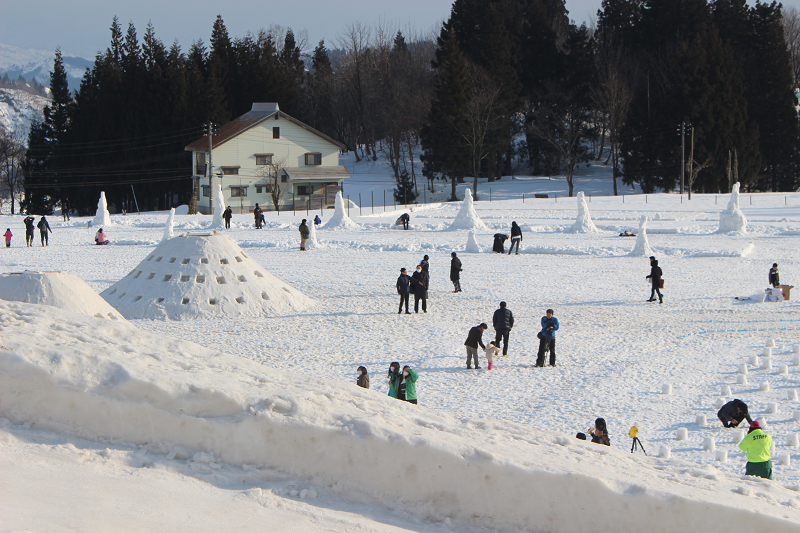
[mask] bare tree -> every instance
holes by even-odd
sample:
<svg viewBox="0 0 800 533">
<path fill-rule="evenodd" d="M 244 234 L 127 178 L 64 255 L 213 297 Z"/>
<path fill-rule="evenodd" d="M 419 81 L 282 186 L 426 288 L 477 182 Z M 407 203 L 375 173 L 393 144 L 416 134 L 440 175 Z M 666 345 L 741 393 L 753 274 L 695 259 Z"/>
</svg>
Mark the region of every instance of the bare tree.
<svg viewBox="0 0 800 533">
<path fill-rule="evenodd" d="M 784 36 L 790 56 L 790 61 L 793 78 L 794 88 L 796 89 L 800 88 L 800 11 L 793 6 L 783 7 L 782 17 Z"/>
<path fill-rule="evenodd" d="M 259 178 L 263 179 L 271 200 L 276 211 L 280 211 L 280 204 L 282 196 L 285 191 L 282 179 L 281 172 L 286 166 L 288 159 L 288 155 L 280 157 L 273 155 L 267 156 L 266 164 L 258 166 L 255 173 Z"/>
<path fill-rule="evenodd" d="M 0 190 L 4 190 L 8 192 L 11 203 L 11 214 L 15 214 L 15 204 L 16 196 L 23 191 L 23 178 L 22 165 L 25 155 L 25 148 L 22 136 L 19 132 L 12 132 L 0 127 L 0 184 L 2 184 Z"/>
</svg>

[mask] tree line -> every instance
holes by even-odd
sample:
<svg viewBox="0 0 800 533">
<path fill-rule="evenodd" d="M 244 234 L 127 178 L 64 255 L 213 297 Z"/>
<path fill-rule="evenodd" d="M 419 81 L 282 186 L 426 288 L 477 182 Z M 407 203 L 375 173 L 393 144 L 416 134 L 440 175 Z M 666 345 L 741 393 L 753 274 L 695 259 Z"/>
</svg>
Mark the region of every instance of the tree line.
<svg viewBox="0 0 800 533">
<path fill-rule="evenodd" d="M 45 121 L 32 127 L 24 160 L 26 210 L 46 211 L 68 196 L 74 208 L 92 210 L 101 189 L 126 209 L 161 209 L 189 201 L 192 193 L 191 160 L 182 147 L 201 136 L 206 122 L 222 124 L 250 110 L 253 102 L 277 101 L 285 112 L 345 143 L 358 159 L 386 160 L 396 179 L 398 197 L 412 202 L 421 181 L 449 180 L 453 197 L 458 182 L 509 175 L 522 163 L 532 175 L 564 175 L 572 195 L 576 166 L 595 159 L 612 165 L 615 194 L 618 181 L 639 186 L 646 192 L 675 190 L 681 178 L 696 192 L 727 192 L 735 180 L 754 190 L 796 190 L 798 185 L 797 47 L 790 28 L 797 12 L 785 19 L 780 4 L 727 0 L 604 0 L 594 23 L 578 25 L 570 20 L 563 0 L 457 0 L 437 36 L 401 31 L 386 25 L 349 24 L 330 47 L 323 40 L 307 53 L 305 39 L 280 26 L 232 39 L 220 16 L 214 22 L 208 46 L 197 40 L 185 53 L 177 42 L 166 48 L 149 24 L 140 43 L 132 23 L 124 34 L 117 18 L 112 21 L 110 46 L 96 57 L 75 94 L 69 92 L 59 50 L 51 78 L 52 103 L 45 111 Z"/>
</svg>

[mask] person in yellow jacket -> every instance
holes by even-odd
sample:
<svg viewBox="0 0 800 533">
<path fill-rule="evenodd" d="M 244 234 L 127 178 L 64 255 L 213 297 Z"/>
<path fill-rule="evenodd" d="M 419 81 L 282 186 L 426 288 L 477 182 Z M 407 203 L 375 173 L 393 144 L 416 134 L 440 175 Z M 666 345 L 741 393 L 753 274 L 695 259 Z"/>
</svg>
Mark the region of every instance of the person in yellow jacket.
<svg viewBox="0 0 800 533">
<path fill-rule="evenodd" d="M 773 440 L 771 436 L 763 431 L 758 420 L 751 422 L 748 434 L 739 445 L 740 449 L 747 453 L 746 475 L 756 476 L 768 479 L 772 479 L 771 449 L 773 444 Z"/>
</svg>

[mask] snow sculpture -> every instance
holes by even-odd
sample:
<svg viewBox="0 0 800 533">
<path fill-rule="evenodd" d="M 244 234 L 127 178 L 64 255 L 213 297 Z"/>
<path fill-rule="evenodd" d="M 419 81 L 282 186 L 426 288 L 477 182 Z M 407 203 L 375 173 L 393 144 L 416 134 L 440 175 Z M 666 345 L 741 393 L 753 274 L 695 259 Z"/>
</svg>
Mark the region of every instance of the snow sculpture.
<svg viewBox="0 0 800 533">
<path fill-rule="evenodd" d="M 222 191 L 222 185 L 218 184 L 215 198 L 214 199 L 214 211 L 211 229 L 220 229 L 224 228 L 224 223 L 223 214 L 225 210 L 225 203 Z"/>
<path fill-rule="evenodd" d="M 468 253 L 478 253 L 482 252 L 482 249 L 477 242 L 474 231 L 470 231 L 469 233 L 467 242 L 465 250 Z"/>
<path fill-rule="evenodd" d="M 168 318 L 173 319 L 219 317 L 247 317 L 274 316 L 302 311 L 314 304 L 314 300 L 270 274 L 251 258 L 227 235 L 218 233 L 184 234 L 162 242 L 136 267 L 118 282 L 102 292 L 101 296 L 127 318 Z"/>
<path fill-rule="evenodd" d="M 306 250 L 315 249 L 319 249 L 321 246 L 317 239 L 316 226 L 312 221 L 308 222 L 309 228 L 309 238 L 306 244 Z"/>
<path fill-rule="evenodd" d="M 578 213 L 576 221 L 569 230 L 570 233 L 589 233 L 600 232 L 594 224 L 591 219 L 591 216 L 586 202 L 584 193 L 582 191 L 577 193 Z"/>
<path fill-rule="evenodd" d="M 646 215 L 642 215 L 639 224 L 639 230 L 634 248 L 628 256 L 647 257 L 653 256 L 655 255 L 653 251 L 650 247 L 647 235 L 646 227 L 648 219 Z"/>
<path fill-rule="evenodd" d="M 739 193 L 740 185 L 737 183 L 733 186 L 730 199 L 726 209 L 720 212 L 720 219 L 719 228 L 717 233 L 737 233 L 742 234 L 746 233 L 747 220 L 739 207 Z"/>
<path fill-rule="evenodd" d="M 334 229 L 338 228 L 345 229 L 357 229 L 361 227 L 351 219 L 348 215 L 345 207 L 345 203 L 341 191 L 338 191 L 335 200 L 335 208 L 333 216 L 330 219 L 324 226 L 325 229 Z"/>
<path fill-rule="evenodd" d="M 166 224 L 164 233 L 162 239 L 162 241 L 170 239 L 174 237 L 174 224 L 175 208 L 171 208 Z"/>
<path fill-rule="evenodd" d="M 46 305 L 85 315 L 116 320 L 124 320 L 121 314 L 111 306 L 84 281 L 75 275 L 63 272 L 44 272 L 26 271 L 19 273 L 9 273 L 0 275 L 0 299 L 4 300 Z"/>
<path fill-rule="evenodd" d="M 471 191 L 468 187 L 465 191 L 464 199 L 460 210 L 447 230 L 489 230 L 485 223 L 480 219 L 475 210 Z"/>
<path fill-rule="evenodd" d="M 98 204 L 97 208 L 96 215 L 93 220 L 93 227 L 100 228 L 107 226 L 111 224 L 110 215 L 107 206 L 106 196 L 104 191 L 102 191 Z"/>
</svg>

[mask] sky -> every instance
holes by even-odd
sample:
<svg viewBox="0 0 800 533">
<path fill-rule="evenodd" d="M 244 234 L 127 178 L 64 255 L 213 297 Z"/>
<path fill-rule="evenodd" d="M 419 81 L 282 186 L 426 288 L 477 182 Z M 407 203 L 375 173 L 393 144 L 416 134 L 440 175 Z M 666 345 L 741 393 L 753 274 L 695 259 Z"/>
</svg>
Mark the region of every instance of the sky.
<svg viewBox="0 0 800 533">
<path fill-rule="evenodd" d="M 299 0 L 287 1 L 266 0 L 258 2 L 235 0 L 222 2 L 206 0 L 139 0 L 135 2 L 114 0 L 80 0 L 73 2 L 50 0 L 0 0 L 0 42 L 18 47 L 52 50 L 59 46 L 66 55 L 75 55 L 91 59 L 97 52 L 106 48 L 110 39 L 109 29 L 113 16 L 117 15 L 125 29 L 131 20 L 141 38 L 149 20 L 153 23 L 158 37 L 169 46 L 176 38 L 185 51 L 194 40 L 201 39 L 207 42 L 217 13 L 222 15 L 230 35 L 238 37 L 275 24 L 291 28 L 298 34 L 306 29 L 310 49 L 323 38 L 330 48 L 347 25 L 356 21 L 372 24 L 383 21 L 402 30 L 412 27 L 419 32 L 427 32 L 435 28 L 448 17 L 453 0 Z M 585 21 L 598 10 L 601 0 L 566 0 L 571 18 L 578 22 Z M 800 8 L 800 0 L 785 0 L 782 4 Z"/>
</svg>

